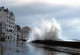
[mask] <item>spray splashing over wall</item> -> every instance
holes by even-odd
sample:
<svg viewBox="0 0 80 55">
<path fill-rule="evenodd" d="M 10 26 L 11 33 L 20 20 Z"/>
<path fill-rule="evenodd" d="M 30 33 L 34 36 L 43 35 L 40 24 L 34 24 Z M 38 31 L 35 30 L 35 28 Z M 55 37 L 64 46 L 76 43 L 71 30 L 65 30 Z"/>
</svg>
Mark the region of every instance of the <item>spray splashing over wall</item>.
<svg viewBox="0 0 80 55">
<path fill-rule="evenodd" d="M 33 28 L 27 41 L 28 42 L 30 42 L 36 40 L 53 40 L 60 41 L 61 40 L 60 35 L 61 30 L 60 25 L 56 20 L 57 19 L 53 18 L 50 20 L 41 19 L 40 24 L 39 24 L 35 27 Z"/>
</svg>

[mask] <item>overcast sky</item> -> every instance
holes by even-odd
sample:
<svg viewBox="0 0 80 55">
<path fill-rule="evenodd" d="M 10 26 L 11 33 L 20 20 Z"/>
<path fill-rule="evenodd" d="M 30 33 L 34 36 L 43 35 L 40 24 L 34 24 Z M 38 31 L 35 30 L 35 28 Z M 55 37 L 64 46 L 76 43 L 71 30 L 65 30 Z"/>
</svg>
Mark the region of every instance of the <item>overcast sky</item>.
<svg viewBox="0 0 80 55">
<path fill-rule="evenodd" d="M 62 37 L 66 39 L 80 39 L 80 0 L 0 0 L 0 6 L 4 6 L 4 7 L 9 9 L 11 12 L 12 10 L 15 16 L 16 22 L 15 20 L 16 24 L 18 24 L 22 27 L 27 26 L 32 27 L 36 25 L 33 25 L 40 22 L 38 21 L 42 18 L 49 19 L 55 17 L 56 19 L 61 25 L 62 32 L 61 33 Z"/>
</svg>

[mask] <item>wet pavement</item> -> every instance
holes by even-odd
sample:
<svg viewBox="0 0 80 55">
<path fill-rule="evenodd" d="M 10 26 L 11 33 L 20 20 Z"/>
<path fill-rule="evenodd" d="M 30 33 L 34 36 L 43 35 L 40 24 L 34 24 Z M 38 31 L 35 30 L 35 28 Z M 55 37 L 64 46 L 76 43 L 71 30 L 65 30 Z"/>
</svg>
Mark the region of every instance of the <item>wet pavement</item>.
<svg viewBox="0 0 80 55">
<path fill-rule="evenodd" d="M 23 42 L 1 42 L 0 45 L 0 55 L 80 55 L 80 49 L 72 48 L 66 47 L 52 46 L 47 46 L 39 44 L 35 44 Z"/>
</svg>

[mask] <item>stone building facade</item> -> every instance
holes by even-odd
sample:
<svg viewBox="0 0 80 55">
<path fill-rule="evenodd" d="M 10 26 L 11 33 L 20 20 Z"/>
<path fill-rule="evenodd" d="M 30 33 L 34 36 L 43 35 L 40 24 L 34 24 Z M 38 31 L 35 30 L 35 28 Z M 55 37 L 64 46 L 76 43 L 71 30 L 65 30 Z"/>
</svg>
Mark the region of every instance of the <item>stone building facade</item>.
<svg viewBox="0 0 80 55">
<path fill-rule="evenodd" d="M 5 9 L 4 7 L 0 7 L 0 22 L 3 22 L 5 25 L 5 30 L 6 28 L 5 35 L 5 40 L 8 41 L 13 41 L 15 39 L 14 35 L 14 31 L 15 27 L 14 29 L 15 21 L 15 17 L 12 11 L 11 13 L 7 8 Z"/>
<path fill-rule="evenodd" d="M 23 41 L 27 40 L 28 37 L 31 30 L 28 26 L 26 26 L 22 28 L 21 33 L 21 38 Z"/>
<path fill-rule="evenodd" d="M 15 32 L 16 40 L 19 41 L 21 40 L 21 29 L 20 25 L 15 25 Z"/>
<path fill-rule="evenodd" d="M 6 25 L 2 22 L 0 22 L 0 41 L 5 41 L 5 35 L 6 31 L 5 27 Z"/>
</svg>

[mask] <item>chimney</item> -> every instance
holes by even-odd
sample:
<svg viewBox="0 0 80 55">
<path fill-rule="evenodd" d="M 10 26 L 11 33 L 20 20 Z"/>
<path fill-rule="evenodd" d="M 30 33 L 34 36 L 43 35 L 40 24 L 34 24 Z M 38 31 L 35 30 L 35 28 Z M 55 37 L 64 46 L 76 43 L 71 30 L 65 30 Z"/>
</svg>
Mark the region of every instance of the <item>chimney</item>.
<svg viewBox="0 0 80 55">
<path fill-rule="evenodd" d="M 10 15 L 13 16 L 14 15 L 12 11 L 11 11 Z"/>
<path fill-rule="evenodd" d="M 0 11 L 5 9 L 4 8 L 4 7 L 0 7 Z"/>
</svg>

